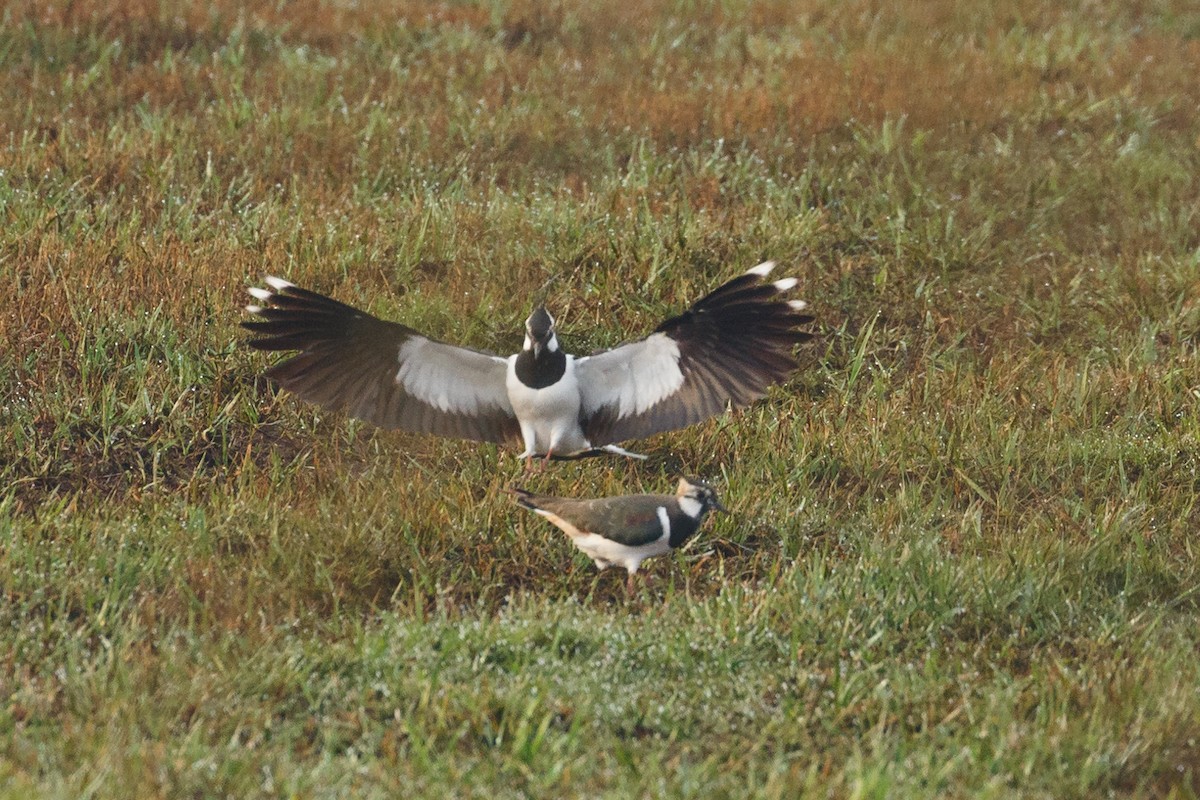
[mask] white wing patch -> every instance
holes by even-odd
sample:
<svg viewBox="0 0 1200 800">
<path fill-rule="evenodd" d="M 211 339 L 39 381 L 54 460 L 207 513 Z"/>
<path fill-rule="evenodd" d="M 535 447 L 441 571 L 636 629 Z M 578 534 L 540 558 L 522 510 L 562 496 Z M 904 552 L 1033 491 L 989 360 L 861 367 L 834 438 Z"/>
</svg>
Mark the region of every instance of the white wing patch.
<svg viewBox="0 0 1200 800">
<path fill-rule="evenodd" d="M 412 336 L 400 346 L 397 358 L 399 366 L 395 379 L 410 395 L 442 412 L 470 416 L 495 408 L 509 408 L 504 379 L 506 359 L 448 345 L 419 336 Z"/>
<path fill-rule="evenodd" d="M 679 367 L 680 355 L 678 344 L 664 333 L 656 333 L 641 341 L 630 343 L 600 354 L 579 359 L 576 363 L 581 385 L 584 415 L 589 415 L 604 407 L 616 406 L 618 417 L 626 417 L 645 412 L 677 391 L 684 383 L 684 376 Z"/>
</svg>

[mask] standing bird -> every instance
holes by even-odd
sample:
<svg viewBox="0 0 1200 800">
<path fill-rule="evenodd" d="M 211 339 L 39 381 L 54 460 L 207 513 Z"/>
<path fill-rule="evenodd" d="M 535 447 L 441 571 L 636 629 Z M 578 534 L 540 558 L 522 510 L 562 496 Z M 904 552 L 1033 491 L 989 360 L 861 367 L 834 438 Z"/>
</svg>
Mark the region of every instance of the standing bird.
<svg viewBox="0 0 1200 800">
<path fill-rule="evenodd" d="M 627 592 L 632 592 L 634 575 L 646 558 L 665 554 L 681 545 L 697 531 L 710 510 L 726 511 L 711 487 L 698 479 L 680 478 L 676 495 L 630 495 L 591 499 L 575 499 L 534 494 L 518 487 L 510 488 L 518 504 L 544 517 L 566 533 L 576 547 L 592 559 L 600 570 L 616 565 L 627 569 Z"/>
<path fill-rule="evenodd" d="M 268 369 L 267 375 L 301 398 L 381 426 L 448 437 L 503 443 L 522 438 L 527 465 L 534 456 L 573 458 L 607 452 L 645 459 L 617 446 L 618 442 L 685 427 L 760 398 L 798 366 L 791 350 L 812 335 L 799 327 L 813 321 L 803 301 L 782 299 L 798 280 L 766 281 L 775 264 L 766 261 L 724 284 L 679 315 L 662 322 L 649 336 L 585 357 L 568 356 L 559 346 L 553 317 L 541 306 L 528 317 L 522 351 L 507 358 L 438 341 L 400 324 L 389 322 L 276 277 L 265 278 L 269 289 L 249 288 L 257 303 L 245 307 L 256 319 L 241 324 L 257 335 L 246 343 L 259 350 L 300 352 Z"/>
</svg>

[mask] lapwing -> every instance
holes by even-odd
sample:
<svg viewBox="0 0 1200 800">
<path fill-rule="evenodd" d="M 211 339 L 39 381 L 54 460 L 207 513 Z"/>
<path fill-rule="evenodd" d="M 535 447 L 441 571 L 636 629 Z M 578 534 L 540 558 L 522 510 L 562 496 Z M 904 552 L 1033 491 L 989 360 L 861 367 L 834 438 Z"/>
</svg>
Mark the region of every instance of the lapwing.
<svg viewBox="0 0 1200 800">
<path fill-rule="evenodd" d="M 698 531 L 709 510 L 726 511 L 709 485 L 697 479 L 681 478 L 676 495 L 641 494 L 590 499 L 576 499 L 535 494 L 515 486 L 510 489 L 518 504 L 544 517 L 566 533 L 576 547 L 593 560 L 600 570 L 619 565 L 627 570 L 626 590 L 632 593 L 634 576 L 644 559 L 664 554 L 680 546 Z"/>
<path fill-rule="evenodd" d="M 523 439 L 527 467 L 534 456 L 573 458 L 608 452 L 645 459 L 620 447 L 616 443 L 685 427 L 760 398 L 798 366 L 792 348 L 812 336 L 800 327 L 812 321 L 803 301 L 784 299 L 798 279 L 766 280 L 775 265 L 767 261 L 720 286 L 679 315 L 665 320 L 647 337 L 581 358 L 566 354 L 559 345 L 554 316 L 540 306 L 526 320 L 523 349 L 507 357 L 445 343 L 273 276 L 264 279 L 268 288 L 249 288 L 255 302 L 245 308 L 258 319 L 241 323 L 256 335 L 247 345 L 265 351 L 300 351 L 267 370 L 267 375 L 300 398 L 380 426 L 455 438 L 502 443 Z"/>
</svg>

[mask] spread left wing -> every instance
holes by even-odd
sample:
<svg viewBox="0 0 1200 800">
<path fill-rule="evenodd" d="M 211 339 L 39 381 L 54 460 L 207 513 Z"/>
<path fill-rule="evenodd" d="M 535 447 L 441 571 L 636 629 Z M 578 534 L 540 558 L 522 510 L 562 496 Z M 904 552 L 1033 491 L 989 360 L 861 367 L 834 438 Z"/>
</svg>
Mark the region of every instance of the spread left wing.
<svg viewBox="0 0 1200 800">
<path fill-rule="evenodd" d="M 267 375 L 303 399 L 385 427 L 455 438 L 502 443 L 519 437 L 520 432 L 505 386 L 507 360 L 501 357 L 437 341 L 403 325 L 385 321 L 320 294 L 296 286 L 282 279 L 270 277 L 265 280 L 271 289 L 249 289 L 258 303 L 246 309 L 259 319 L 241 323 L 244 328 L 260 335 L 245 342 L 258 350 L 301 352 L 267 370 Z"/>
<path fill-rule="evenodd" d="M 649 337 L 575 361 L 582 397 L 582 427 L 591 444 L 600 446 L 685 427 L 720 413 L 728 406 L 742 407 L 763 396 L 771 384 L 782 381 L 798 365 L 792 353 L 794 346 L 811 338 L 812 334 L 799 328 L 814 319 L 803 312 L 805 302 L 784 300 L 784 294 L 798 283 L 794 278 L 771 282 L 765 280 L 775 264 L 766 262 L 719 287 L 680 315 L 663 322 Z"/>
</svg>

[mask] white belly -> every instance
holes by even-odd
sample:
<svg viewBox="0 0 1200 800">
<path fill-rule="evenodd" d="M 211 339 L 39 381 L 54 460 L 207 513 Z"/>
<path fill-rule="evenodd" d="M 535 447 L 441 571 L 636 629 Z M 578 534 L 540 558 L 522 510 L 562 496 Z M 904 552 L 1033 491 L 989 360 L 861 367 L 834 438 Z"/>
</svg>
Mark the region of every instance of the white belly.
<svg viewBox="0 0 1200 800">
<path fill-rule="evenodd" d="M 592 448 L 579 425 L 580 397 L 573 356 L 566 356 L 566 372 L 558 382 L 541 390 L 524 385 L 515 375 L 516 355 L 509 357 L 506 382 L 508 397 L 520 425 L 526 450 L 521 457 L 545 454 L 552 451 L 555 455 L 568 455 Z"/>
<path fill-rule="evenodd" d="M 637 547 L 631 547 L 608 540 L 594 534 L 586 534 L 572 538 L 573 543 L 583 552 L 594 560 L 601 568 L 614 564 L 623 567 L 630 573 L 635 573 L 644 559 L 669 553 L 669 534 L 665 531 L 660 538 L 648 544 Z"/>
</svg>

